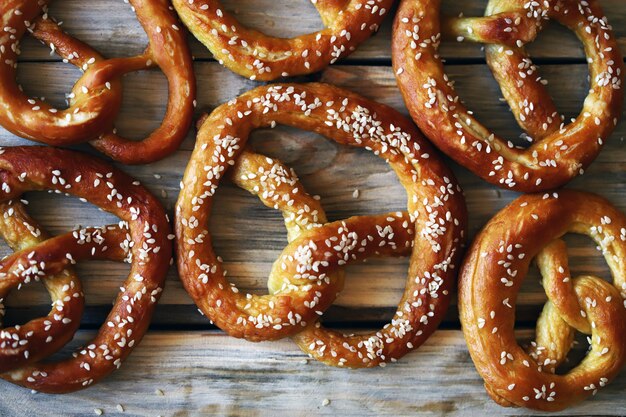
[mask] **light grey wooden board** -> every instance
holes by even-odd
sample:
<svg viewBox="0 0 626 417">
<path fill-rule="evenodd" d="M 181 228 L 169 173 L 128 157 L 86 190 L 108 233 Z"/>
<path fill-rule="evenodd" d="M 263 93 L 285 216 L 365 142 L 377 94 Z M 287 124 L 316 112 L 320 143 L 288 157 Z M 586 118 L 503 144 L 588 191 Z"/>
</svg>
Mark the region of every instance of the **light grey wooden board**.
<svg viewBox="0 0 626 417">
<path fill-rule="evenodd" d="M 103 410 L 105 416 L 166 416 L 185 417 L 214 415 L 250 417 L 257 416 L 363 416 L 443 416 L 527 415 L 523 409 L 501 408 L 489 399 L 473 366 L 460 331 L 437 331 L 424 345 L 401 360 L 384 368 L 353 370 L 332 368 L 307 359 L 290 340 L 255 344 L 232 338 L 216 332 L 156 332 L 149 333 L 121 368 L 100 384 L 81 392 L 60 396 L 36 394 L 3 382 L 3 397 L 12 401 L 0 401 L 0 416 L 93 416 L 96 408 Z M 559 415 L 609 415 L 620 412 L 626 381 L 626 373 L 622 374 L 593 398 Z M 82 331 L 78 337 L 84 343 L 93 333 Z M 530 335 L 528 331 L 518 333 L 523 343 L 529 340 Z M 124 414 L 117 410 L 118 403 L 124 407 Z M 158 395 L 155 390 L 161 390 L 164 395 Z M 325 398 L 331 402 L 324 406 Z"/>
<path fill-rule="evenodd" d="M 51 15 L 63 22 L 65 30 L 96 48 L 107 56 L 118 56 L 140 53 L 147 42 L 146 36 L 128 5 L 119 0 L 100 0 L 96 2 L 80 0 L 57 0 L 52 2 Z M 318 30 L 323 27 L 320 18 L 310 1 L 304 0 L 279 1 L 273 0 L 259 0 L 249 1 L 223 0 L 224 7 L 235 14 L 242 23 L 263 31 L 272 36 L 290 37 Z M 580 42 L 564 28 L 552 23 L 529 48 L 532 54 L 538 58 L 563 59 L 582 58 L 584 54 Z M 395 6 L 385 20 L 378 34 L 366 42 L 346 60 L 369 60 L 390 61 L 391 24 Z M 602 0 L 603 9 L 615 31 L 623 51 L 626 51 L 626 9 L 622 0 Z M 479 16 L 483 14 L 487 0 L 442 0 L 444 15 L 457 15 L 462 12 L 467 16 Z M 484 58 L 480 46 L 475 44 L 450 42 L 442 45 L 442 55 L 447 58 Z M 51 59 L 49 52 L 31 40 L 26 40 L 24 50 L 25 59 Z M 194 38 L 191 43 L 194 56 L 200 59 L 212 58 L 210 52 Z"/>
<path fill-rule="evenodd" d="M 309 192 L 319 195 L 331 219 L 341 219 L 351 215 L 380 213 L 405 208 L 405 194 L 394 175 L 383 162 L 368 152 L 339 146 L 312 133 L 283 127 L 255 132 L 252 143 L 259 151 L 278 158 L 296 170 Z M 218 251 L 225 258 L 232 280 L 245 290 L 263 292 L 269 267 L 287 242 L 280 214 L 265 208 L 254 197 L 228 184 L 218 192 L 214 226 Z M 349 268 L 347 287 L 335 304 L 348 316 L 330 311 L 329 320 L 381 320 L 381 315 L 388 316 L 400 296 L 406 275 L 406 259 L 371 260 L 367 265 L 357 265 Z M 506 105 L 498 100 L 499 90 L 485 64 L 451 66 L 449 72 L 467 103 L 486 124 L 505 137 L 516 138 L 519 132 Z M 135 138 L 156 126 L 163 112 L 167 96 L 166 82 L 159 71 L 149 71 L 129 76 L 124 106 L 119 121 L 119 129 Z M 622 123 L 607 143 L 604 150 L 585 175 L 575 180 L 571 186 L 583 189 L 598 190 L 621 209 L 626 211 L 626 177 L 623 139 L 626 135 L 626 124 Z M 335 83 L 392 106 L 407 114 L 390 67 L 336 66 L 311 79 Z M 77 225 L 99 225 L 116 220 L 75 199 L 37 194 L 32 194 L 31 213 L 54 233 L 66 231 Z M 194 132 L 188 138 L 177 153 L 155 164 L 122 168 L 148 186 L 171 210 L 177 196 L 179 183 L 192 149 Z M 450 162 L 465 191 L 470 214 L 470 236 L 517 194 L 487 184 L 456 164 Z M 197 62 L 196 67 L 199 88 L 198 114 L 210 109 L 252 87 L 256 84 L 243 79 L 213 62 Z M 31 95 L 44 96 L 56 103 L 63 103 L 63 93 L 80 73 L 61 63 L 22 63 L 19 78 Z M 560 110 L 569 117 L 577 114 L 586 92 L 586 65 L 546 65 L 541 67 Z M 127 270 L 126 265 L 94 263 L 79 269 L 85 280 L 89 306 L 104 306 L 112 300 Z M 587 239 L 572 239 L 570 262 L 576 271 L 608 275 L 604 262 Z M 183 317 L 195 310 L 172 269 L 159 309 L 168 324 L 172 324 L 173 312 L 162 310 L 169 305 L 190 307 L 180 310 Z M 520 321 L 534 320 L 545 295 L 535 276 L 529 279 L 520 297 Z M 46 293 L 26 290 L 23 295 L 9 299 L 9 305 L 39 305 L 38 314 L 49 303 Z M 0 144 L 32 144 L 0 129 Z M 47 78 L 46 85 L 37 86 L 37 79 L 43 75 Z M 206 319 L 194 315 L 192 322 L 201 325 Z M 352 199 L 354 189 L 360 189 L 360 198 Z M 454 323 L 456 313 L 453 309 L 447 319 Z M 379 280 L 384 271 L 391 279 Z"/>
</svg>

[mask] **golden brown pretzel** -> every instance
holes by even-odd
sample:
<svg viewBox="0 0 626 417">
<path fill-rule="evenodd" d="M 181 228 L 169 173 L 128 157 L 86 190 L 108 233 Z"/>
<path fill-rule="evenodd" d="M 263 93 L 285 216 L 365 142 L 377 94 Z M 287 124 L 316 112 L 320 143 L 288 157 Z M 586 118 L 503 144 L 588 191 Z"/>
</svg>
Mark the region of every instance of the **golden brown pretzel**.
<svg viewBox="0 0 626 417">
<path fill-rule="evenodd" d="M 55 276 L 45 276 L 44 283 L 52 299 L 52 309 L 46 317 L 32 320 L 24 325 L 7 328 L 0 330 L 0 373 L 8 371 L 49 356 L 70 341 L 79 326 L 84 304 L 84 300 L 80 281 L 73 272 L 65 270 Z M 10 200 L 0 203 L 0 234 L 13 250 L 28 254 L 31 247 L 35 247 L 46 240 L 47 236 L 27 214 L 23 204 L 18 201 Z M 41 270 L 35 261 L 29 260 L 22 269 L 14 269 L 12 274 L 7 269 L 8 261 L 5 259 L 0 262 L 0 304 L 4 300 L 11 288 L 42 278 Z"/>
<path fill-rule="evenodd" d="M 442 301 L 432 299 L 427 302 L 423 292 L 426 282 L 408 278 L 402 301 L 398 305 L 398 310 L 389 324 L 379 330 L 357 335 L 348 335 L 324 328 L 318 320 L 291 337 L 301 349 L 312 357 L 332 366 L 355 368 L 385 366 L 387 362 L 398 360 L 410 351 L 419 347 L 433 332 L 437 324 L 428 326 L 430 318 L 439 314 L 436 310 L 445 311 L 445 307 L 434 306 Z M 236 184 L 261 198 L 266 205 L 282 211 L 290 243 L 306 234 L 307 229 L 312 235 L 324 231 L 325 213 L 319 201 L 309 196 L 299 182 L 294 172 L 269 158 L 244 151 L 235 164 L 231 177 Z M 293 277 L 272 273 L 268 280 L 268 288 L 272 294 L 288 292 L 293 283 Z M 411 253 L 412 240 L 411 229 L 407 229 L 406 240 L 400 244 L 394 239 L 397 248 L 392 248 L 394 256 L 405 256 Z M 340 269 L 330 276 L 336 280 L 338 289 L 343 288 L 344 272 Z M 403 223 L 411 221 L 407 213 L 395 213 L 390 219 L 396 218 Z M 274 265 L 274 270 L 283 262 L 287 262 L 290 258 L 284 254 Z M 380 217 L 376 223 L 376 232 L 381 233 L 387 226 L 378 226 L 384 221 Z M 439 287 L 430 296 L 437 299 Z M 371 221 L 376 219 L 361 217 L 360 221 Z M 438 323 L 440 319 L 436 318 L 434 322 Z M 413 303 L 412 309 L 407 307 Z"/>
<path fill-rule="evenodd" d="M 318 0 L 313 2 L 319 13 L 325 26 L 323 30 L 289 39 L 268 36 L 261 32 L 245 27 L 234 17 L 224 9 L 219 0 L 172 0 L 181 19 L 198 40 L 208 48 L 219 62 L 231 70 L 250 79 L 268 81 L 282 77 L 307 74 L 318 71 L 353 52 L 359 44 L 366 40 L 376 31 L 394 0 Z"/>
<path fill-rule="evenodd" d="M 412 280 L 408 280 L 403 299 L 399 303 L 398 311 L 392 321 L 381 330 L 359 335 L 345 335 L 339 332 L 326 329 L 317 321 L 310 324 L 292 337 L 301 349 L 311 356 L 330 365 L 355 368 L 360 367 L 384 366 L 387 362 L 399 359 L 411 350 L 420 346 L 430 335 L 436 326 L 424 327 L 436 313 L 428 310 L 435 304 L 420 299 L 418 308 L 406 309 L 407 305 L 418 302 L 415 297 L 424 287 L 424 282 Z M 282 211 L 290 242 L 304 236 L 312 240 L 309 236 L 313 234 L 325 233 L 326 216 L 320 202 L 307 194 L 294 172 L 276 161 L 264 156 L 244 151 L 234 165 L 230 176 L 234 183 L 259 197 L 265 205 Z M 269 276 L 268 285 L 271 294 L 289 293 L 294 284 L 294 277 L 273 273 Z M 397 256 L 410 254 L 412 243 L 412 229 L 408 228 L 401 236 L 404 241 L 395 238 L 391 243 L 395 244 L 392 254 Z M 343 288 L 344 271 L 338 270 L 327 274 L 336 284 L 337 292 Z M 395 213 L 389 226 L 397 228 L 396 222 L 411 223 L 407 213 Z M 283 255 L 274 265 L 274 271 L 287 261 L 291 254 Z M 383 231 L 386 226 L 378 226 L 388 219 L 379 218 L 375 223 L 377 233 Z M 359 221 L 371 221 L 376 219 L 361 217 Z M 322 309 L 317 312 L 321 315 Z"/>
<path fill-rule="evenodd" d="M 512 405 L 551 411 L 560 410 L 583 400 L 608 383 L 621 370 L 626 358 L 626 217 L 604 199 L 592 194 L 569 190 L 563 190 L 555 193 L 526 195 L 518 198 L 489 221 L 476 238 L 463 263 L 459 285 L 459 305 L 464 333 L 473 360 L 490 396 L 501 405 Z M 536 343 L 526 352 L 517 344 L 514 333 L 516 297 L 531 261 L 535 256 L 541 272 L 548 299 L 537 325 Z M 613 284 L 592 276 L 571 277 L 567 263 L 566 247 L 559 237 L 569 232 L 588 235 L 597 243 L 611 269 Z M 591 348 L 582 362 L 564 375 L 555 375 L 555 369 L 567 357 L 576 330 L 590 335 Z"/>
<path fill-rule="evenodd" d="M 441 22 L 439 12 L 440 0 L 402 0 L 394 22 L 392 58 L 398 83 L 412 117 L 424 133 L 444 152 L 485 180 L 502 187 L 528 192 L 551 189 L 563 185 L 582 172 L 595 158 L 615 127 L 621 114 L 623 99 L 624 66 L 618 45 L 597 0 L 554 0 L 538 1 L 516 0 L 490 0 L 485 17 L 448 19 Z M 442 33 L 453 37 L 485 43 L 487 61 L 520 126 L 526 131 L 534 143 L 526 149 L 519 148 L 495 135 L 476 120 L 462 102 L 444 71 L 438 51 Z M 580 115 L 570 124 L 564 124 L 543 84 L 523 46 L 534 39 L 546 19 L 553 19 L 573 30 L 584 44 L 589 64 L 591 86 Z"/>
<path fill-rule="evenodd" d="M 149 45 L 142 55 L 126 58 L 105 59 L 87 45 L 62 32 L 58 25 L 49 19 L 47 13 L 48 0 L 9 0 L 0 5 L 0 17 L 4 30 L 0 34 L 0 124 L 16 135 L 36 141 L 58 146 L 88 141 L 97 149 L 118 161 L 129 164 L 147 163 L 161 159 L 176 150 L 189 130 L 192 121 L 195 95 L 195 78 L 190 54 L 182 28 L 166 0 L 130 0 L 139 21 L 148 35 Z M 44 101 L 26 96 L 17 84 L 15 79 L 20 40 L 27 31 L 53 49 L 65 60 L 81 68 L 85 72 L 72 89 L 67 110 L 56 109 Z M 140 142 L 119 137 L 113 125 L 121 105 L 121 75 L 158 65 L 168 79 L 169 97 L 167 111 L 160 127 Z"/>
<path fill-rule="evenodd" d="M 70 392 L 90 386 L 116 369 L 141 339 L 147 329 L 153 309 L 160 295 L 171 257 L 171 244 L 167 237 L 170 230 L 165 213 L 160 204 L 148 191 L 131 178 L 100 160 L 74 152 L 42 147 L 13 147 L 0 150 L 0 201 L 4 209 L 0 232 L 17 251 L 0 263 L 0 297 L 4 297 L 11 287 L 41 278 L 53 294 L 54 306 L 52 317 L 30 321 L 26 332 L 15 332 L 13 328 L 3 330 L 19 337 L 22 357 L 1 364 L 1 378 L 35 390 L 54 393 Z M 42 363 L 38 360 L 60 348 L 73 334 L 79 324 L 83 301 L 79 280 L 63 271 L 80 259 L 107 259 L 131 262 L 130 273 L 111 311 L 96 337 L 70 359 L 51 363 Z M 26 215 L 16 199 L 25 191 L 46 190 L 74 195 L 120 217 L 120 225 L 78 230 L 43 241 L 42 233 L 36 223 Z M 0 357 L 5 358 L 12 347 L 0 344 Z"/>
<path fill-rule="evenodd" d="M 254 341 L 276 339 L 302 332 L 307 325 L 313 324 L 332 302 L 343 285 L 343 276 L 337 274 L 337 267 L 371 256 L 405 255 L 413 245 L 407 284 L 404 295 L 392 323 L 376 334 L 348 337 L 313 326 L 303 332 L 321 343 L 309 350 L 301 337 L 298 343 L 321 361 L 338 366 L 357 367 L 372 366 L 396 359 L 421 343 L 438 325 L 448 304 L 453 272 L 457 262 L 465 224 L 465 208 L 463 198 L 453 176 L 437 157 L 412 124 L 395 111 L 350 92 L 325 84 L 288 84 L 259 87 L 216 109 L 201 125 L 193 155 L 185 173 L 176 211 L 177 254 L 181 280 L 201 311 L 217 325 L 231 335 Z M 321 206 L 306 194 L 293 174 L 276 162 L 243 152 L 249 133 L 255 129 L 278 123 L 294 126 L 317 132 L 340 143 L 369 149 L 390 163 L 408 193 L 408 211 L 377 216 L 360 216 L 322 225 L 325 219 Z M 291 241 L 274 264 L 270 278 L 271 296 L 243 295 L 227 281 L 221 263 L 213 252 L 208 224 L 213 195 L 220 181 L 231 165 L 235 182 L 259 196 L 266 205 L 283 210 Z M 323 342 L 328 349 L 320 349 Z"/>
</svg>

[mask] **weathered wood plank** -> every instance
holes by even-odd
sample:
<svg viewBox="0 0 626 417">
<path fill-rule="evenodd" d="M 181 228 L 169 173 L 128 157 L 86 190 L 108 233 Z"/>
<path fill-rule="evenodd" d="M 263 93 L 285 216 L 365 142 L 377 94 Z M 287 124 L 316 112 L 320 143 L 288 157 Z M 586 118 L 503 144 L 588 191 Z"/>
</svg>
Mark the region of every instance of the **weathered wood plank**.
<svg viewBox="0 0 626 417">
<path fill-rule="evenodd" d="M 405 205 L 405 194 L 394 175 L 382 161 L 367 152 L 338 146 L 313 134 L 288 128 L 255 132 L 253 144 L 259 151 L 277 157 L 296 170 L 309 192 L 320 195 L 331 220 L 358 214 L 370 214 L 402 209 Z M 233 281 L 246 290 L 262 293 L 271 264 L 287 241 L 279 213 L 265 208 L 254 197 L 228 184 L 219 189 L 214 221 L 217 250 L 223 255 Z M 389 316 L 401 293 L 406 275 L 406 259 L 371 260 L 367 265 L 350 266 L 346 288 L 327 317 L 331 322 L 378 321 Z M 516 137 L 519 132 L 505 104 L 498 101 L 499 91 L 485 65 L 461 65 L 450 68 L 450 76 L 457 81 L 457 87 L 478 116 L 498 132 L 508 137 Z M 127 94 L 119 125 L 121 131 L 137 137 L 157 125 L 165 104 L 165 80 L 157 70 L 129 76 Z M 587 173 L 573 182 L 572 187 L 598 191 L 626 212 L 626 172 L 624 168 L 626 123 L 622 123 Z M 346 87 L 407 113 L 389 67 L 336 66 L 320 74 L 319 79 Z M 43 194 L 31 194 L 31 213 L 55 234 L 79 225 L 102 225 L 116 220 L 77 200 Z M 163 161 L 145 166 L 122 168 L 145 183 L 171 210 L 178 193 L 178 186 L 193 146 L 193 132 L 180 151 Z M 93 262 L 78 267 L 84 279 L 90 313 L 85 319 L 87 324 L 95 324 L 103 317 L 127 270 L 125 265 Z M 494 214 L 517 194 L 492 187 L 450 161 L 464 189 L 471 215 L 470 237 Z M 256 85 L 241 79 L 215 63 L 196 63 L 199 85 L 199 109 L 210 109 Z M 580 107 L 586 91 L 586 65 L 546 65 L 540 69 L 551 82 L 549 86 L 560 109 L 569 116 L 574 115 Z M 27 63 L 22 65 L 20 77 L 30 94 L 44 95 L 56 103 L 62 103 L 64 91 L 78 72 L 60 63 Z M 195 313 L 195 309 L 172 269 L 154 324 L 173 324 L 177 319 L 183 324 L 206 325 L 206 320 Z M 587 239 L 571 239 L 570 262 L 575 271 L 608 275 L 604 262 Z M 545 296 L 536 276 L 530 277 L 520 296 L 518 319 L 529 322 L 535 319 Z M 34 305 L 33 315 L 45 311 L 49 302 L 45 293 L 27 291 L 9 299 L 9 306 Z M 0 145 L 31 144 L 0 129 Z M 453 325 L 456 321 L 456 312 L 452 309 L 446 321 Z M 36 89 L 32 88 L 43 75 L 48 82 Z M 22 312 L 9 310 L 9 318 L 21 316 Z M 360 189 L 360 198 L 352 198 L 353 189 Z M 382 274 L 394 278 L 384 282 L 379 279 Z"/>
<path fill-rule="evenodd" d="M 529 410 L 498 407 L 485 393 L 481 379 L 472 364 L 461 331 L 438 331 L 420 348 L 389 367 L 356 371 L 329 367 L 312 360 L 307 363 L 304 356 L 290 340 L 256 344 L 232 338 L 216 332 L 179 332 L 150 332 L 118 371 L 96 386 L 81 392 L 59 396 L 36 394 L 2 381 L 3 399 L 0 403 L 0 415 L 75 416 L 93 415 L 95 408 L 103 410 L 105 416 L 196 416 L 215 415 L 248 417 L 265 415 L 288 416 L 338 415 L 347 416 L 413 416 L 522 415 L 529 414 Z M 558 415 L 611 415 L 622 412 L 626 407 L 623 393 L 626 388 L 626 372 L 592 398 Z M 90 332 L 80 332 L 78 339 L 82 342 L 88 339 Z M 118 403 L 124 407 L 124 414 L 117 410 Z M 526 339 L 530 336 L 527 331 L 519 334 Z M 163 395 L 157 395 L 156 390 L 161 390 Z M 325 398 L 331 402 L 324 406 Z"/>
<path fill-rule="evenodd" d="M 98 49 L 107 56 L 121 56 L 140 53 L 146 43 L 146 36 L 128 5 L 116 0 L 101 0 L 94 2 L 79 0 L 52 1 L 51 15 L 64 23 L 65 30 Z M 236 13 L 241 22 L 275 36 L 289 37 L 318 30 L 323 26 L 316 11 L 309 1 L 300 0 L 287 3 L 268 0 L 244 1 L 224 0 L 225 8 Z M 571 59 L 584 57 L 582 46 L 575 37 L 564 28 L 555 24 L 550 26 L 530 48 L 533 55 L 539 58 Z M 395 9 L 387 17 L 378 34 L 363 44 L 348 60 L 365 60 L 388 61 L 390 57 L 391 24 Z M 604 11 L 613 27 L 623 51 L 626 51 L 626 11 L 622 0 L 601 0 Z M 486 0 L 469 0 L 461 2 L 443 0 L 443 10 L 446 15 L 456 15 L 462 12 L 467 16 L 481 16 L 484 12 Z M 484 58 L 480 46 L 467 43 L 459 44 L 453 42 L 442 45 L 442 55 L 446 58 Z M 23 59 L 49 60 L 54 59 L 47 50 L 30 39 L 25 41 Z M 209 51 L 193 38 L 191 44 L 194 55 L 200 59 L 211 59 Z"/>
</svg>

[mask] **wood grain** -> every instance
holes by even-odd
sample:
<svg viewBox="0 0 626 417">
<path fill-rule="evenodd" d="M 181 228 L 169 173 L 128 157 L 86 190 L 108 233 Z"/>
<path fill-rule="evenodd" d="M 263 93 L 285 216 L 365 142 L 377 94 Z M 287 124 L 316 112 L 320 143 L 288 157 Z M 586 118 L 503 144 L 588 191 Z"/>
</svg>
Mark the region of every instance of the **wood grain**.
<svg viewBox="0 0 626 417">
<path fill-rule="evenodd" d="M 511 408 L 502 409 L 490 400 L 472 363 L 460 331 L 438 331 L 418 350 L 385 368 L 354 370 L 332 368 L 307 359 L 290 340 L 256 344 L 228 337 L 216 332 L 154 332 L 149 333 L 118 371 L 96 386 L 81 392 L 59 396 L 36 394 L 3 382 L 3 398 L 12 401 L 0 401 L 0 416 L 84 416 L 93 415 L 96 408 L 103 410 L 105 416 L 168 416 L 185 417 L 214 415 L 249 417 L 270 415 L 279 416 L 363 416 L 438 416 L 526 415 L 527 410 Z M 578 406 L 553 415 L 609 415 L 620 412 L 626 381 L 626 373 L 622 374 L 592 398 Z M 90 332 L 80 332 L 79 341 L 88 340 Z M 520 332 L 520 338 L 526 341 L 530 336 L 528 332 Z M 124 413 L 117 411 L 117 404 L 123 405 Z"/>
</svg>

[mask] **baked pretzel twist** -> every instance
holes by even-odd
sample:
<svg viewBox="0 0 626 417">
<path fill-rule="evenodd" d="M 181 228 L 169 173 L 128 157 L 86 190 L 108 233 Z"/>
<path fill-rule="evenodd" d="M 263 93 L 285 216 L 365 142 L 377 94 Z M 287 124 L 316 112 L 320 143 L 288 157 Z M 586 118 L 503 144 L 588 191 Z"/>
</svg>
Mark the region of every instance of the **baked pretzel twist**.
<svg viewBox="0 0 626 417">
<path fill-rule="evenodd" d="M 50 275 L 43 281 L 52 299 L 52 309 L 45 318 L 35 319 L 24 325 L 11 328 L 5 328 L 0 331 L 0 373 L 26 365 L 30 362 L 45 358 L 70 341 L 79 325 L 84 305 L 81 283 L 74 273 L 67 269 L 56 275 Z M 22 203 L 18 201 L 9 200 L 1 203 L 0 234 L 13 250 L 27 256 L 31 249 L 49 238 L 27 214 Z M 14 257 L 0 261 L 0 303 L 2 303 L 11 289 L 41 278 L 41 271 L 36 261 L 22 260 L 27 262 L 16 263 Z M 10 273 L 11 265 L 17 265 Z M 2 316 L 5 312 L 3 307 Z"/>
<path fill-rule="evenodd" d="M 303 350 L 330 365 L 350 367 L 370 367 L 397 359 L 418 346 L 431 334 L 442 319 L 448 304 L 466 221 L 464 200 L 455 179 L 411 123 L 394 110 L 333 86 L 322 84 L 284 85 L 259 87 L 216 109 L 202 122 L 193 154 L 185 173 L 176 211 L 177 254 L 180 276 L 185 287 L 203 313 L 230 335 L 252 341 L 273 340 L 292 335 Z M 367 149 L 388 161 L 408 193 L 408 211 L 375 216 L 358 216 L 328 224 L 320 204 L 306 193 L 293 172 L 274 160 L 244 151 L 247 139 L 252 130 L 277 124 L 294 126 L 319 133 L 340 143 Z M 244 295 L 228 281 L 220 259 L 213 250 L 208 222 L 215 192 L 222 177 L 230 172 L 235 183 L 260 197 L 264 205 L 282 210 L 290 242 L 273 265 L 269 281 L 271 295 Z M 345 335 L 325 329 L 316 323 L 343 287 L 342 266 L 373 256 L 400 256 L 411 255 L 406 287 L 395 316 L 382 330 L 364 335 Z"/>
<path fill-rule="evenodd" d="M 594 394 L 616 376 L 624 364 L 626 356 L 626 217 L 604 199 L 592 194 L 563 189 L 557 193 L 526 195 L 517 199 L 491 219 L 476 238 L 462 266 L 459 287 L 459 304 L 464 334 L 473 360 L 489 394 L 498 403 L 505 406 L 513 405 L 548 411 L 561 410 Z M 526 351 L 519 346 L 514 335 L 515 314 L 515 300 L 533 257 L 537 260 L 548 300 L 537 323 L 536 340 Z M 597 243 L 609 266 L 613 277 L 613 284 L 594 276 L 571 277 L 567 261 L 566 245 L 559 237 L 570 232 L 588 235 Z M 565 374 L 555 374 L 555 370 L 565 359 L 572 345 L 575 330 L 589 335 L 590 350 L 579 365 Z"/>
<path fill-rule="evenodd" d="M 51 295 L 54 307 L 48 316 L 30 321 L 26 325 L 0 330 L 0 378 L 38 391 L 60 393 L 82 389 L 100 380 L 117 368 L 139 342 L 147 329 L 153 310 L 160 295 L 171 257 L 171 244 L 168 239 L 169 227 L 165 213 L 159 202 L 144 188 L 125 174 L 97 159 L 74 152 L 42 147 L 15 147 L 2 149 L 0 156 L 0 207 L 3 215 L 0 224 L 0 234 L 16 252 L 0 262 L 0 298 L 4 299 L 11 288 L 42 279 Z M 79 260 L 104 259 L 131 262 L 130 272 L 105 322 L 94 339 L 68 359 L 58 362 L 38 362 L 57 351 L 72 338 L 80 323 L 84 300 L 79 279 L 68 268 Z M 34 190 L 47 190 L 76 196 L 120 217 L 120 225 L 80 229 L 48 239 L 37 223 L 27 215 L 19 198 L 22 193 Z"/>
<path fill-rule="evenodd" d="M 516 0 L 489 0 L 485 17 L 440 19 L 440 0 L 402 0 L 394 22 L 392 57 L 399 86 L 412 117 L 421 129 L 441 150 L 485 180 L 501 187 L 527 192 L 552 189 L 561 186 L 583 171 L 595 158 L 617 124 L 623 104 L 623 62 L 619 47 L 597 0 L 550 0 L 538 1 Z M 512 142 L 501 139 L 477 121 L 462 102 L 445 72 L 437 50 L 442 36 L 485 43 L 486 59 L 520 127 L 525 130 L 533 145 L 527 148 L 517 147 Z M 584 45 L 590 72 L 590 89 L 579 116 L 569 124 L 564 123 L 545 87 L 546 81 L 540 77 L 524 48 L 525 43 L 533 41 L 547 19 L 553 19 L 574 31 Z"/>
<path fill-rule="evenodd" d="M 0 18 L 4 29 L 0 35 L 0 125 L 18 136 L 56 146 L 68 145 L 88 141 L 97 149 L 118 161 L 128 164 L 149 163 L 163 158 L 178 148 L 190 128 L 193 116 L 195 95 L 195 80 L 190 52 L 186 43 L 185 34 L 178 26 L 178 21 L 167 0 L 129 0 L 148 36 L 149 44 L 143 54 L 135 57 L 106 59 L 91 47 L 64 33 L 47 15 L 48 0 L 7 0 L 0 5 Z M 20 53 L 19 42 L 27 31 L 47 45 L 67 62 L 79 67 L 84 73 L 74 86 L 69 98 L 67 109 L 58 109 L 40 99 L 27 97 L 16 83 L 17 59 Z M 127 140 L 117 134 L 114 123 L 121 107 L 122 93 L 121 77 L 128 73 L 149 68 L 157 65 L 168 79 L 169 97 L 167 110 L 161 125 L 146 138 L 140 141 Z"/>
<path fill-rule="evenodd" d="M 181 19 L 194 36 L 207 47 L 219 62 L 236 73 L 254 80 L 268 81 L 283 77 L 307 74 L 316 72 L 352 53 L 358 45 L 369 38 L 379 27 L 385 15 L 393 4 L 393 0 L 318 0 L 313 2 L 321 17 L 325 28 L 316 32 L 288 39 L 269 36 L 261 32 L 245 27 L 231 14 L 226 11 L 219 0 L 172 0 Z"/>
</svg>

